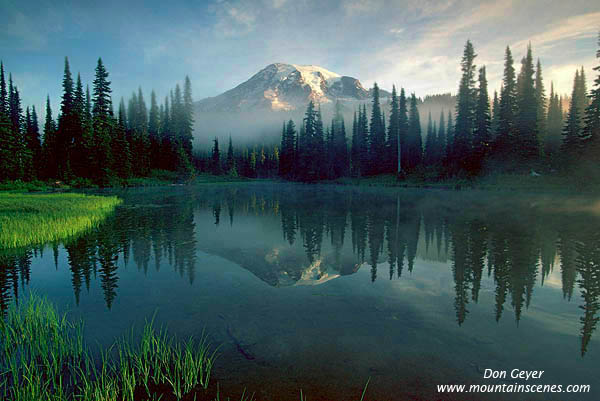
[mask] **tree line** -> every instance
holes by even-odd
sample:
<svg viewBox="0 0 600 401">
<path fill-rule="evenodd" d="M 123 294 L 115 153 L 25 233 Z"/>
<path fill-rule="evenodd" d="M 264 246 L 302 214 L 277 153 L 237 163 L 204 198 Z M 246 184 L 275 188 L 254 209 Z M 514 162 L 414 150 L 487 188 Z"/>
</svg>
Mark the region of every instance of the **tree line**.
<svg viewBox="0 0 600 401">
<path fill-rule="evenodd" d="M 91 95 L 88 84 L 85 90 L 79 73 L 75 82 L 66 57 L 62 84 L 63 92 L 58 119 L 54 120 L 49 95 L 46 101 L 46 113 L 42 136 L 35 107 L 27 107 L 23 113 L 19 91 L 10 74 L 7 87 L 5 78 L 4 65 L 0 63 L 0 162 L 0 181 L 15 180 L 58 180 L 70 182 L 92 183 L 105 186 L 133 177 L 147 177 L 153 169 L 170 170 L 189 177 L 194 171 L 192 150 L 193 128 L 193 104 L 190 79 L 186 76 L 183 91 L 178 83 L 159 107 L 154 90 L 151 94 L 149 110 L 146 104 L 141 87 L 132 94 L 126 106 L 122 98 L 115 116 L 111 95 L 111 83 L 108 79 L 109 75 L 100 57 L 97 62 Z"/>
<path fill-rule="evenodd" d="M 354 115 L 350 141 L 348 141 L 340 103 L 336 104 L 335 113 L 330 125 L 325 128 L 320 109 L 311 100 L 298 130 L 292 120 L 287 121 L 282 132 L 279 171 L 281 177 L 292 180 L 311 181 L 349 176 L 356 177 L 384 174 L 430 173 L 432 177 L 442 179 L 454 176 L 471 176 L 496 172 L 529 173 L 562 171 L 570 173 L 581 167 L 584 161 L 597 172 L 600 153 L 598 148 L 600 141 L 600 65 L 593 69 L 599 73 L 591 93 L 587 94 L 584 68 L 576 70 L 569 110 L 564 117 L 561 101 L 552 84 L 548 98 L 544 87 L 541 62 L 534 63 L 531 46 L 528 46 L 517 76 L 511 51 L 508 45 L 505 51 L 503 80 L 499 95 L 496 90 L 490 100 L 485 65 L 478 69 L 474 63 L 476 56 L 472 43 L 467 40 L 461 62 L 462 75 L 458 89 L 456 110 L 441 113 L 436 122 L 429 113 L 426 134 L 423 140 L 416 96 L 412 94 L 408 98 L 403 87 L 398 95 L 395 85 L 392 90 L 389 115 L 387 119 L 381 109 L 378 85 L 374 85 L 369 118 L 366 105 L 360 105 Z"/>
</svg>

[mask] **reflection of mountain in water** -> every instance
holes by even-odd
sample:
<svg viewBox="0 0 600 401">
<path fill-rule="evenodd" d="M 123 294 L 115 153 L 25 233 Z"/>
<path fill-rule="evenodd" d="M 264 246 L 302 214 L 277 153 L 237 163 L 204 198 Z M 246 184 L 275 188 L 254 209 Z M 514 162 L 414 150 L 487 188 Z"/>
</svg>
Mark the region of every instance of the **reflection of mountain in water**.
<svg viewBox="0 0 600 401">
<path fill-rule="evenodd" d="M 499 320 L 511 309 L 517 324 L 531 303 L 537 283 L 544 285 L 550 277 L 559 277 L 565 302 L 577 300 L 581 305 L 581 355 L 585 354 L 597 325 L 600 306 L 600 230 L 595 217 L 586 214 L 546 213 L 539 207 L 533 208 L 524 200 L 491 195 L 453 199 L 457 194 L 430 192 L 399 193 L 285 185 L 264 186 L 250 185 L 238 187 L 212 186 L 165 194 L 164 190 L 124 193 L 125 203 L 95 231 L 63 244 L 50 245 L 56 262 L 59 252 L 66 251 L 76 303 L 93 280 L 99 280 L 108 309 L 119 294 L 119 268 L 132 263 L 146 274 L 169 266 L 190 283 L 194 281 L 198 250 L 219 256 L 237 264 L 272 286 L 319 284 L 354 273 L 363 265 L 369 269 L 371 281 L 384 279 L 397 280 L 408 274 L 419 274 L 415 259 L 438 263 L 441 269 L 450 269 L 454 284 L 454 310 L 459 326 L 468 319 L 471 304 L 478 303 L 483 279 L 492 282 L 494 297 L 493 318 Z M 31 261 L 46 250 L 42 247 L 16 251 L 0 251 L 0 308 L 4 313 L 10 300 L 17 300 L 21 288 L 29 283 Z M 551 276 L 554 269 L 560 269 L 560 274 Z"/>
</svg>

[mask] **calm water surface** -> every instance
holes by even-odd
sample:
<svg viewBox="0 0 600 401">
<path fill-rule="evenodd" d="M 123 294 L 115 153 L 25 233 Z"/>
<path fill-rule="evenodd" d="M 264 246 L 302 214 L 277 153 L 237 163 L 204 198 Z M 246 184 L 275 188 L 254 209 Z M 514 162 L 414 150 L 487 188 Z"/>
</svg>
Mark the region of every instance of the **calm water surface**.
<svg viewBox="0 0 600 401">
<path fill-rule="evenodd" d="M 439 399 L 507 399 L 600 400 L 600 334 L 595 332 L 600 304 L 600 206 L 590 199 L 496 193 L 392 190 L 363 190 L 325 186 L 242 184 L 142 189 L 117 192 L 125 201 L 98 229 L 67 243 L 51 244 L 0 258 L 0 307 L 4 313 L 6 305 L 31 290 L 47 297 L 71 315 L 84 318 L 89 343 L 109 344 L 133 325 L 138 328 L 153 315 L 178 336 L 201 335 L 204 329 L 214 345 L 222 344 L 212 379 L 224 393 L 236 398 L 245 388 L 262 400 L 297 400 L 301 388 L 309 400 L 356 399 L 369 377 L 368 400 Z M 544 370 L 543 378 L 526 384 L 592 384 L 592 392 L 587 395 L 489 396 L 439 396 L 435 384 L 505 383 L 526 382 L 483 380 L 483 369 L 503 370 Z"/>
</svg>

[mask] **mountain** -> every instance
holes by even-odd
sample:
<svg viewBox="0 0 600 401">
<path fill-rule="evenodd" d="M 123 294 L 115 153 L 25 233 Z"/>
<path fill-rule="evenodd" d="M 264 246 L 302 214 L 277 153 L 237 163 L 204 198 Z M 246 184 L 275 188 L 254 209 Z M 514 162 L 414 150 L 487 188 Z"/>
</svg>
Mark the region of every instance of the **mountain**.
<svg viewBox="0 0 600 401">
<path fill-rule="evenodd" d="M 195 140 L 199 148 L 209 149 L 215 136 L 224 140 L 231 135 L 235 146 L 260 143 L 273 144 L 279 142 L 283 122 L 291 119 L 300 125 L 309 100 L 316 102 L 322 111 L 324 121 L 329 121 L 333 115 L 335 102 L 340 101 L 347 128 L 351 126 L 353 114 L 359 105 L 365 104 L 370 109 L 372 98 L 372 89 L 366 89 L 358 79 L 338 74 L 319 66 L 277 63 L 269 65 L 241 84 L 217 96 L 203 99 L 195 103 Z M 423 101 L 419 100 L 419 110 L 424 131 L 429 111 L 437 121 L 440 111 L 455 110 L 455 97 L 448 94 L 427 96 Z M 389 115 L 389 104 L 390 92 L 380 89 L 381 105 L 385 115 Z"/>
<path fill-rule="evenodd" d="M 368 100 L 371 92 L 364 88 L 358 79 L 352 77 L 340 75 L 318 66 L 276 63 L 267 66 L 248 80 L 218 96 L 207 98 L 197 102 L 197 112 L 202 113 L 232 111 L 239 112 L 260 110 L 265 111 L 289 111 L 306 108 L 306 104 L 311 100 L 320 104 L 330 103 L 336 100 Z"/>
</svg>

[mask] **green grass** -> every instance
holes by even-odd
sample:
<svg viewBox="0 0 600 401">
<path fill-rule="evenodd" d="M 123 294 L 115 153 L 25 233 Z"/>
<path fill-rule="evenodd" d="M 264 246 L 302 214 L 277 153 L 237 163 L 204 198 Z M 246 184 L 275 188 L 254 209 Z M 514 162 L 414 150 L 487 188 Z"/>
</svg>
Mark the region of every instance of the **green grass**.
<svg viewBox="0 0 600 401">
<path fill-rule="evenodd" d="M 82 233 L 94 227 L 104 219 L 122 201 L 118 198 L 71 193 L 38 194 L 0 193 L 0 248 L 13 248 L 22 247 L 67 239 Z"/>
<path fill-rule="evenodd" d="M 198 394 L 207 388 L 216 350 L 211 350 L 204 334 L 198 342 L 191 338 L 184 342 L 179 342 L 164 329 L 155 329 L 152 320 L 146 324 L 138 341 L 132 334 L 119 340 L 108 349 L 100 351 L 100 364 L 96 364 L 83 339 L 83 325 L 81 321 L 71 322 L 63 315 L 58 313 L 53 305 L 42 298 L 33 295 L 19 306 L 12 304 L 4 321 L 0 323 L 0 398 L 14 401 L 27 400 L 70 400 L 95 401 L 180 399 L 191 394 Z"/>
</svg>

